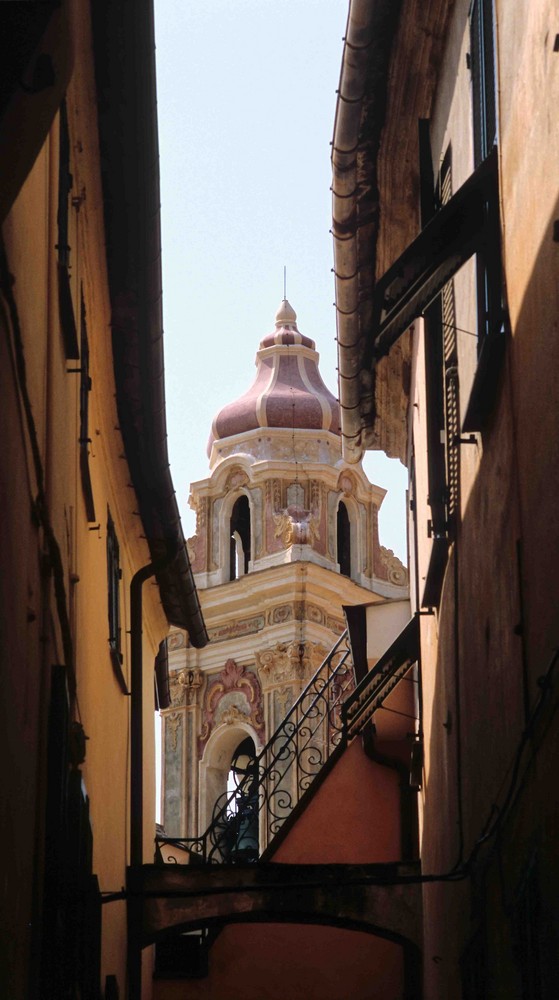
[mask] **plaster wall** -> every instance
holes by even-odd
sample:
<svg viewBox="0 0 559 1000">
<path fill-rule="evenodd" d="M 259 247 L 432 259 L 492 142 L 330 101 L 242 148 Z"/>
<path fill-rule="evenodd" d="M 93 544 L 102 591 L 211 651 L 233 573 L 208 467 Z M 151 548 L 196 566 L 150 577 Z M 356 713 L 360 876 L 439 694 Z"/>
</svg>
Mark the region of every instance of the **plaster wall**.
<svg viewBox="0 0 559 1000">
<path fill-rule="evenodd" d="M 425 747 L 421 845 L 423 872 L 444 874 L 469 857 L 496 802 L 501 802 L 526 720 L 539 697 L 538 678 L 545 673 L 558 641 L 556 562 L 559 539 L 556 496 L 559 456 L 556 433 L 559 293 L 557 283 L 557 247 L 552 232 L 559 205 L 558 140 L 552 119 L 559 95 L 554 6 L 548 2 L 509 4 L 496 2 L 500 186 L 505 292 L 512 330 L 502 373 L 489 391 L 495 397 L 491 417 L 474 443 L 460 447 L 461 520 L 449 556 L 440 605 L 435 615 L 422 621 L 421 637 Z M 548 830 L 557 823 L 557 806 L 535 778 L 520 798 L 510 832 L 503 835 L 507 857 L 501 888 L 490 864 L 486 873 L 488 900 L 483 914 L 495 954 L 491 997 L 520 996 L 517 959 L 502 925 L 502 893 L 511 899 L 536 843 L 546 859 Z M 430 127 L 435 166 L 451 143 L 454 190 L 472 171 L 470 81 L 465 56 L 469 49 L 468 2 L 455 4 Z M 467 943 L 478 928 L 479 912 L 466 884 L 450 885 L 440 882 L 424 888 L 426 997 L 460 997 L 460 963 Z M 425 529 L 426 470 L 422 346 L 420 335 L 415 337 L 413 435 L 418 498 L 417 537 L 420 579 L 425 575 L 431 547 Z M 467 264 L 455 278 L 456 325 L 464 331 L 475 330 L 473 268 Z M 463 418 L 476 363 L 471 337 L 457 330 L 461 414 Z M 549 887 L 540 884 L 542 908 L 552 910 Z M 543 747 L 539 757 L 542 770 L 552 749 Z M 551 862 L 550 881 L 556 880 L 556 865 Z"/>
<path fill-rule="evenodd" d="M 210 972 L 206 979 L 183 984 L 164 981 L 156 982 L 154 996 L 160 1000 L 188 997 L 198 1000 L 227 996 L 239 1000 L 308 1000 L 311 996 L 325 1000 L 400 1000 L 405 982 L 402 944 L 354 930 L 297 924 L 229 925 L 223 928 L 210 950 Z M 395 861 L 401 858 L 400 792 L 398 773 L 368 759 L 358 738 L 338 761 L 270 860 L 286 863 L 326 863 Z M 399 747 L 392 743 L 390 751 L 397 754 Z"/>
<path fill-rule="evenodd" d="M 96 521 L 87 520 L 80 475 L 79 371 L 80 361 L 66 358 L 60 327 L 56 265 L 58 181 L 58 118 L 53 127 L 2 228 L 26 371 L 17 371 L 14 325 L 4 287 L 0 304 L 2 401 L 0 434 L 3 444 L 0 478 L 2 577 L 0 670 L 2 688 L 1 825 L 7 841 L 6 881 L 2 898 L 3 963 L 0 992 L 6 996 L 34 996 L 39 959 L 46 777 L 46 734 L 52 665 L 66 662 L 60 619 L 60 603 L 65 604 L 75 655 L 77 699 L 73 710 L 88 736 L 81 778 L 90 801 L 94 870 L 103 892 L 113 892 L 123 886 L 129 854 L 129 701 L 115 677 L 108 646 L 106 532 L 109 507 L 120 544 L 120 601 L 124 680 L 129 687 L 129 584 L 134 573 L 149 560 L 118 427 L 114 382 L 94 85 L 88 5 L 80 2 L 73 7 L 72 22 L 76 59 L 67 99 L 73 184 L 70 209 L 71 291 L 79 337 L 80 293 L 85 301 L 90 353 L 89 459 Z M 144 589 L 144 729 L 146 764 L 144 775 L 144 829 L 145 861 L 152 861 L 154 828 L 153 659 L 168 626 L 154 587 L 149 582 Z M 102 976 L 116 974 L 122 992 L 126 986 L 126 904 L 119 902 L 103 906 Z M 40 487 L 39 465 L 43 471 L 46 507 L 61 565 L 60 590 L 57 599 L 44 531 L 38 528 L 35 504 Z M 30 413 L 25 412 L 23 384 L 29 397 Z"/>
</svg>

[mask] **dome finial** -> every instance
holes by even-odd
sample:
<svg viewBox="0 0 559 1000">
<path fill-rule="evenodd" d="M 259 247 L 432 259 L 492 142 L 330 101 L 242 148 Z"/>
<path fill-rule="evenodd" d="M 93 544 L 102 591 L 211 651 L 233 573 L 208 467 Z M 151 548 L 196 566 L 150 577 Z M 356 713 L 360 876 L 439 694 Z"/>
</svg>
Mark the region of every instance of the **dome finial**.
<svg viewBox="0 0 559 1000">
<path fill-rule="evenodd" d="M 296 327 L 297 315 L 295 311 L 286 298 L 284 298 L 281 303 L 276 313 L 275 322 L 276 327 Z"/>
</svg>

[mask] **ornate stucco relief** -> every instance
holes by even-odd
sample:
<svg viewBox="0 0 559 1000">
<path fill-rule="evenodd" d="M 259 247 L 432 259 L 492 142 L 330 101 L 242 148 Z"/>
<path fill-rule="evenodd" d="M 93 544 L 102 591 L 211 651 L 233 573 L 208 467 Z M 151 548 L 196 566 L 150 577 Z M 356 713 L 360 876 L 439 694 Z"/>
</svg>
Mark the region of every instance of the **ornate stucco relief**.
<svg viewBox="0 0 559 1000">
<path fill-rule="evenodd" d="M 222 671 L 209 683 L 205 693 L 202 728 L 198 743 L 200 758 L 203 753 L 204 747 L 213 730 L 220 724 L 230 724 L 240 721 L 250 724 L 256 731 L 262 741 L 264 730 L 264 723 L 262 709 L 262 689 L 256 673 L 232 659 L 228 659 Z"/>
<path fill-rule="evenodd" d="M 289 507 L 278 514 L 273 515 L 275 530 L 275 537 L 280 538 L 285 549 L 293 545 L 312 545 L 320 536 L 319 521 L 315 514 L 308 510 L 301 510 Z"/>
<path fill-rule="evenodd" d="M 310 621 L 316 624 L 324 624 L 325 616 L 322 610 L 316 605 L 306 602 L 298 601 L 287 604 L 277 605 L 268 612 L 267 619 L 267 625 L 282 624 L 290 620 L 305 621 Z"/>
<path fill-rule="evenodd" d="M 355 490 L 355 483 L 354 478 L 349 472 L 345 471 L 340 475 L 339 482 L 339 489 L 343 492 L 345 496 L 350 496 L 354 494 Z"/>
<path fill-rule="evenodd" d="M 309 679 L 320 664 L 326 654 L 326 649 L 317 643 L 292 641 L 277 644 L 273 647 L 255 653 L 257 669 L 264 689 Z"/>
<path fill-rule="evenodd" d="M 392 550 L 388 549 L 383 546 L 380 546 L 381 561 L 386 570 L 388 582 L 397 586 L 406 586 L 408 582 L 408 571 Z"/>
<path fill-rule="evenodd" d="M 207 559 L 207 548 L 209 500 L 208 497 L 202 497 L 198 495 L 191 494 L 189 498 L 189 506 L 196 512 L 196 533 L 187 540 L 187 550 L 194 570 L 197 572 L 205 571 Z"/>
<path fill-rule="evenodd" d="M 211 552 L 209 562 L 212 569 L 217 569 L 221 562 L 225 559 L 225 555 L 221 553 L 220 540 L 220 528 L 221 512 L 223 504 L 223 497 L 219 497 L 214 499 L 212 506 L 211 541 Z"/>
<path fill-rule="evenodd" d="M 244 486 L 249 483 L 249 478 L 246 472 L 241 467 L 235 467 L 229 471 L 226 481 L 226 487 L 227 491 L 237 489 L 242 486 Z"/>
<path fill-rule="evenodd" d="M 172 705 L 178 707 L 192 706 L 196 703 L 198 692 L 203 683 L 203 675 L 201 670 L 197 669 L 181 669 L 181 670 L 170 673 L 169 677 Z"/>
<path fill-rule="evenodd" d="M 252 559 L 257 559 L 262 555 L 263 541 L 263 512 L 262 489 L 258 487 L 248 491 L 250 497 L 251 511 L 252 531 L 254 551 L 252 555 Z"/>
<path fill-rule="evenodd" d="M 328 540 L 327 538 L 328 553 L 335 562 L 337 560 L 336 515 L 339 493 L 336 491 L 328 491 L 327 500 Z"/>
</svg>

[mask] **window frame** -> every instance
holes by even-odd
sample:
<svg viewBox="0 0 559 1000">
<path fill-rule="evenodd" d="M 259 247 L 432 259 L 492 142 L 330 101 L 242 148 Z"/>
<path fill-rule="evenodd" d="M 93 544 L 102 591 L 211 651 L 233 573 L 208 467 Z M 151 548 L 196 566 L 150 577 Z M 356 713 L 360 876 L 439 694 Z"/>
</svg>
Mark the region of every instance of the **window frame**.
<svg viewBox="0 0 559 1000">
<path fill-rule="evenodd" d="M 488 156 L 492 148 L 497 144 L 498 125 L 497 89 L 495 47 L 494 11 L 493 0 L 472 0 L 469 14 L 470 26 L 470 66 L 472 85 L 472 116 L 474 163 L 476 167 Z"/>
<path fill-rule="evenodd" d="M 124 694 L 129 694 L 122 668 L 124 660 L 122 649 L 122 638 L 120 600 L 120 585 L 122 578 L 122 571 L 120 565 L 120 548 L 114 523 L 109 508 L 107 514 L 107 536 L 106 541 L 108 617 L 109 635 L 108 639 L 111 661 L 116 678 Z"/>
<path fill-rule="evenodd" d="M 366 362 L 371 365 L 389 353 L 391 347 L 410 326 L 417 317 L 423 314 L 445 285 L 474 254 L 481 254 L 484 259 L 497 258 L 500 276 L 500 227 L 497 152 L 495 148 L 443 207 L 438 209 L 419 234 L 378 281 L 373 289 L 372 312 L 372 336 L 367 343 Z"/>
<path fill-rule="evenodd" d="M 80 425 L 79 432 L 80 468 L 82 489 L 88 522 L 94 522 L 96 517 L 89 462 L 89 445 L 91 441 L 89 434 L 89 394 L 92 388 L 92 382 L 89 372 L 89 345 L 87 331 L 85 304 L 82 291 L 81 299 L 80 322 L 80 385 L 79 389 L 80 403 Z"/>
<path fill-rule="evenodd" d="M 77 330 L 70 284 L 69 208 L 70 194 L 73 184 L 73 179 L 70 169 L 70 141 L 66 101 L 62 100 L 59 113 L 59 149 L 58 182 L 57 235 L 58 243 L 54 246 L 57 251 L 58 297 L 60 325 L 66 359 L 79 360 L 79 347 Z"/>
<path fill-rule="evenodd" d="M 340 574 L 350 579 L 352 578 L 352 527 L 351 520 L 348 508 L 343 498 L 340 498 L 337 506 L 336 515 L 336 560 L 339 566 Z M 340 511 L 342 507 L 345 513 L 344 532 L 344 537 L 340 540 Z M 345 551 L 341 551 L 343 542 L 345 545 Z"/>
<path fill-rule="evenodd" d="M 252 517 L 251 506 L 249 498 L 245 493 L 241 493 L 234 501 L 228 521 L 229 525 L 229 583 L 248 575 L 252 548 Z M 239 567 L 239 549 L 243 555 L 243 563 L 242 572 L 235 572 Z M 238 514 L 240 504 L 243 508 L 242 513 Z"/>
</svg>

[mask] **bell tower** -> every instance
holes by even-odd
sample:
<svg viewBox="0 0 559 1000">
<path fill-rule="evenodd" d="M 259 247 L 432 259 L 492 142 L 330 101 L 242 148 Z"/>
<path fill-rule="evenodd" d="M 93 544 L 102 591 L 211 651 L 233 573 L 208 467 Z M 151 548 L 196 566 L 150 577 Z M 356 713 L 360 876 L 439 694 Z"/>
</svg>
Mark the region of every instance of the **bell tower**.
<svg viewBox="0 0 559 1000">
<path fill-rule="evenodd" d="M 391 552 L 379 546 L 378 513 L 386 491 L 370 483 L 360 464 L 350 466 L 342 459 L 338 403 L 321 379 L 315 342 L 298 331 L 296 312 L 285 298 L 276 313 L 274 330 L 262 339 L 256 357 L 256 375 L 250 388 L 240 398 L 224 406 L 214 418 L 208 445 L 209 477 L 191 485 L 190 504 L 196 512 L 196 532 L 187 545 L 211 642 L 203 651 L 188 646 L 184 633 L 173 629 L 168 640 L 172 706 L 164 715 L 163 822 L 167 837 L 198 837 L 208 826 L 217 797 L 225 791 L 233 759 L 249 738 L 259 751 L 345 628 L 342 606 L 408 599 L 407 570 Z"/>
</svg>

